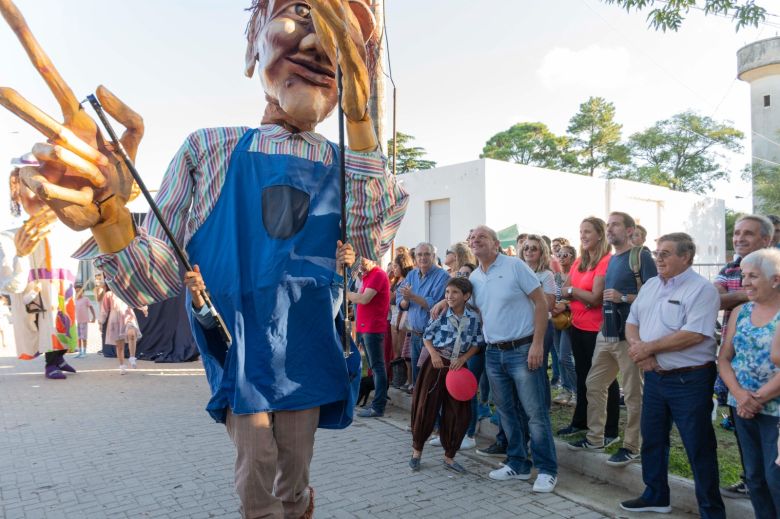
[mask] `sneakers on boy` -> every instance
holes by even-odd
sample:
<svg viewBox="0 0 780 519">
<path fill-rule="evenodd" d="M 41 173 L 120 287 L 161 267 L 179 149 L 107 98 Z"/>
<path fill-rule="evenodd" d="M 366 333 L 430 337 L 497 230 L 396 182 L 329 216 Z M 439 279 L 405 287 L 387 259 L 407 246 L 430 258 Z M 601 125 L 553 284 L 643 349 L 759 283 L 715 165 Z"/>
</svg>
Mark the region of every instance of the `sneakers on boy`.
<svg viewBox="0 0 780 519">
<path fill-rule="evenodd" d="M 567 447 L 572 450 L 587 450 L 596 452 L 604 451 L 604 445 L 596 445 L 589 442 L 587 438 L 582 438 L 582 439 L 568 443 Z"/>
<path fill-rule="evenodd" d="M 495 442 L 488 447 L 483 449 L 476 449 L 476 453 L 480 455 L 486 456 L 490 456 L 503 458 L 506 456 L 507 450 L 506 445 L 500 444 Z"/>
<path fill-rule="evenodd" d="M 641 497 L 635 499 L 624 501 L 620 503 L 620 507 L 626 511 L 637 512 L 671 513 L 672 507 L 668 505 L 653 505 L 647 502 Z"/>
<path fill-rule="evenodd" d="M 613 466 L 625 466 L 633 462 L 640 460 L 641 456 L 639 453 L 633 453 L 629 450 L 625 448 L 621 448 L 608 459 L 606 463 Z"/>
<path fill-rule="evenodd" d="M 526 473 L 519 473 L 515 471 L 508 466 L 505 466 L 498 469 L 494 470 L 489 473 L 489 478 L 495 480 L 501 481 L 512 480 L 528 480 L 531 476 L 530 472 Z"/>
<path fill-rule="evenodd" d="M 557 483 L 557 477 L 547 474 L 542 474 L 540 473 L 534 483 L 532 490 L 533 492 L 542 493 L 548 493 L 553 491 Z"/>
<path fill-rule="evenodd" d="M 476 445 L 475 439 L 467 436 L 465 436 L 460 446 L 460 450 L 465 450 L 470 449 L 475 447 Z"/>
</svg>

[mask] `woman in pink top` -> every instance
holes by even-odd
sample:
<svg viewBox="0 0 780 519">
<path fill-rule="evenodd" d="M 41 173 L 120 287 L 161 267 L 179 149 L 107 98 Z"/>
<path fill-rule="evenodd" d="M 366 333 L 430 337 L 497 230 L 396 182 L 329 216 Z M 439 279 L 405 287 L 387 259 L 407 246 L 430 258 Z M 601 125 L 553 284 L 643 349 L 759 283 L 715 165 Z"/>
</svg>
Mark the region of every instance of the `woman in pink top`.
<svg viewBox="0 0 780 519">
<path fill-rule="evenodd" d="M 586 380 L 591 366 L 597 338 L 602 322 L 602 303 L 606 271 L 611 256 L 609 244 L 606 237 L 606 224 L 601 218 L 589 217 L 580 222 L 580 256 L 572 266 L 567 280 L 561 290 L 561 297 L 570 300 L 572 316 L 571 337 L 577 383 L 577 402 L 570 426 L 557 431 L 560 436 L 587 430 L 587 396 Z M 619 388 L 616 381 L 609 387 L 605 435 L 606 443 L 618 437 L 619 403 Z"/>
<path fill-rule="evenodd" d="M 110 288 L 106 287 L 101 303 L 101 314 L 100 319 L 101 323 L 107 322 L 104 344 L 115 344 L 120 374 L 125 375 L 127 367 L 124 363 L 125 342 L 127 341 L 129 348 L 129 363 L 131 368 L 137 368 L 137 360 L 135 356 L 137 342 L 142 336 L 135 314 L 129 306 L 111 292 Z M 147 307 L 139 309 L 146 315 Z"/>
</svg>

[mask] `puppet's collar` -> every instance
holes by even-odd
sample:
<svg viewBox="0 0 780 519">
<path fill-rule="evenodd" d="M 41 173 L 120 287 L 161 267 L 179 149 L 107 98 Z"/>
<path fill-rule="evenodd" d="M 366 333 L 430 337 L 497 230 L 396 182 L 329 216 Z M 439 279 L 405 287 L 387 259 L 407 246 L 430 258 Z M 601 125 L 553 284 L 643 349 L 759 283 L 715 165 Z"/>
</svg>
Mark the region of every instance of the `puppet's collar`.
<svg viewBox="0 0 780 519">
<path fill-rule="evenodd" d="M 264 135 L 268 138 L 274 141 L 284 141 L 294 136 L 298 136 L 302 138 L 312 145 L 320 145 L 326 142 L 325 137 L 314 132 L 307 131 L 292 133 L 283 126 L 276 124 L 264 124 L 260 126 L 260 128 Z"/>
</svg>

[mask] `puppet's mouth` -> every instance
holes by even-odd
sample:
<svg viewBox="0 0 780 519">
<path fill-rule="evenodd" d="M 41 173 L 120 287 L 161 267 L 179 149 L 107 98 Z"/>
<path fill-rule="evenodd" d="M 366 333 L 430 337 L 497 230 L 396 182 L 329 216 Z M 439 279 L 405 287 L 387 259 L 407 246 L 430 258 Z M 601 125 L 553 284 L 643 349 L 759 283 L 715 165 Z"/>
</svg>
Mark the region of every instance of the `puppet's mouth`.
<svg viewBox="0 0 780 519">
<path fill-rule="evenodd" d="M 307 81 L 321 87 L 330 87 L 334 85 L 335 79 L 335 74 L 333 70 L 319 63 L 298 57 L 292 58 L 288 57 L 287 60 L 293 65 L 292 72 Z"/>
</svg>

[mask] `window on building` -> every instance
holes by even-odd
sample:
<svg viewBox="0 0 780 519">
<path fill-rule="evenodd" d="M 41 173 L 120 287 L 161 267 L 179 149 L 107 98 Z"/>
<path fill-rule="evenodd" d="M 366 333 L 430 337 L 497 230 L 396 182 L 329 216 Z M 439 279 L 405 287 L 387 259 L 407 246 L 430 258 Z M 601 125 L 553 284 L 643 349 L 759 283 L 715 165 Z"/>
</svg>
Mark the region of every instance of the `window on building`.
<svg viewBox="0 0 780 519">
<path fill-rule="evenodd" d="M 763 98 L 763 106 L 766 107 L 770 107 L 771 105 L 771 96 L 769 95 L 764 95 Z"/>
</svg>

